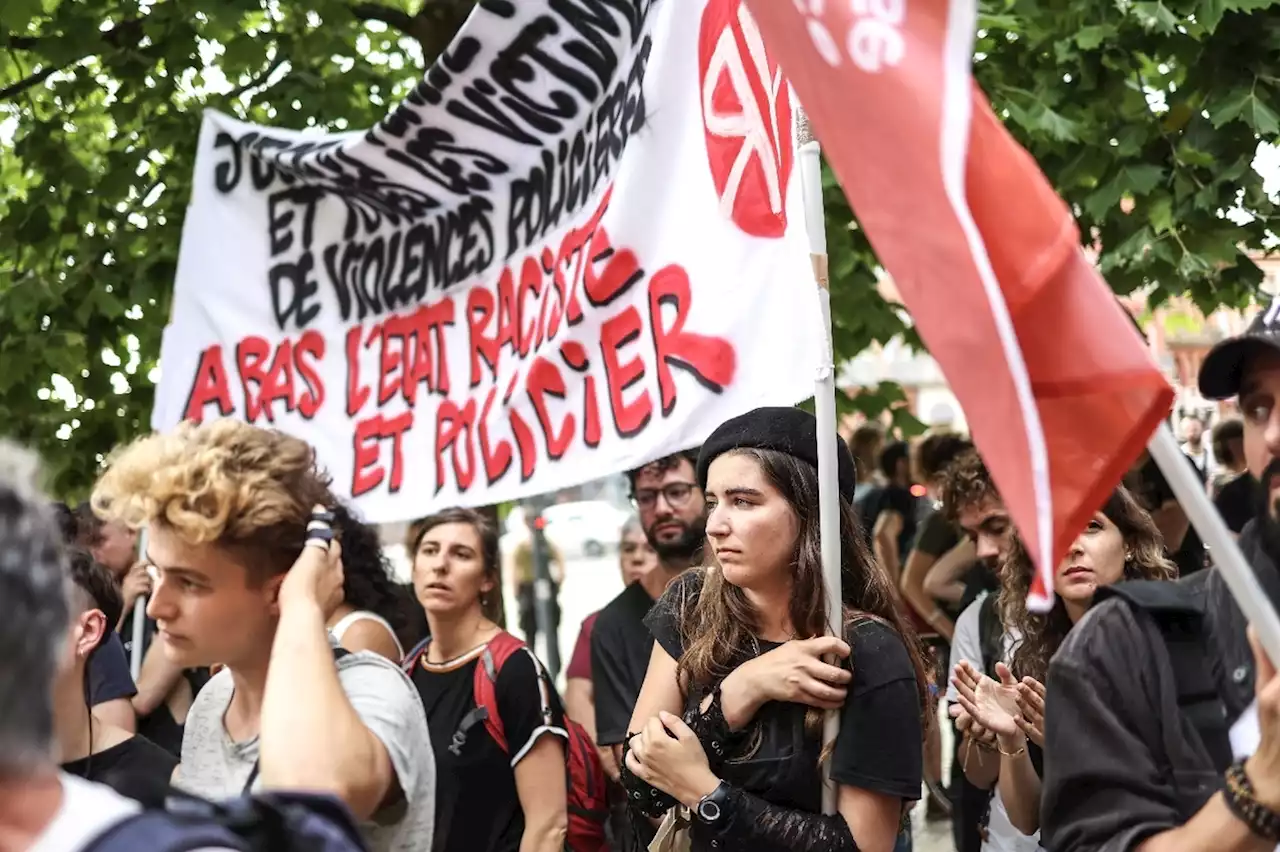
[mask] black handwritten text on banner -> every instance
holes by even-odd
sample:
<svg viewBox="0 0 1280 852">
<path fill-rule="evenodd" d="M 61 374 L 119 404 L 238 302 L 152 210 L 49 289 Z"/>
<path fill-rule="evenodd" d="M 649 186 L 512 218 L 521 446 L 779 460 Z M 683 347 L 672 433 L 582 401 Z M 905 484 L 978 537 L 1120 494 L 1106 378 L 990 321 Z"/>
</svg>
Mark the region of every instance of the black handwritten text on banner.
<svg viewBox="0 0 1280 852">
<path fill-rule="evenodd" d="M 233 416 L 303 435 L 371 521 L 397 521 L 443 505 L 491 503 L 581 482 L 698 442 L 722 420 L 754 405 L 795 403 L 811 388 L 817 333 L 791 158 L 789 93 L 740 0 L 696 0 L 677 12 L 671 0 L 483 2 L 411 97 L 378 126 L 364 133 L 320 137 L 247 125 L 212 112 L 205 117 L 153 425 L 164 429 L 183 419 Z M 697 5 L 701 27 L 680 24 Z"/>
</svg>

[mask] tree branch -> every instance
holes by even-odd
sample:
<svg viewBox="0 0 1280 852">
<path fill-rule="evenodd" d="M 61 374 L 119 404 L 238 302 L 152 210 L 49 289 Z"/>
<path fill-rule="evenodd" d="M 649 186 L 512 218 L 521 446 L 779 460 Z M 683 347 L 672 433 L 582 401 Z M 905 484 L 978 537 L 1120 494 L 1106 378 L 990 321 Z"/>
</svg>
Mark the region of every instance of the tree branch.
<svg viewBox="0 0 1280 852">
<path fill-rule="evenodd" d="M 105 46 L 117 49 L 136 46 L 143 33 L 143 18 L 136 18 L 124 21 L 100 35 Z M 37 85 L 55 73 L 69 69 L 90 56 L 97 55 L 98 51 L 92 51 L 77 59 L 57 67 L 49 66 L 5 88 L 0 90 L 0 101 L 7 100 Z M 21 50 L 35 50 L 44 37 L 28 36 L 6 36 L 6 47 Z"/>
<path fill-rule="evenodd" d="M 226 99 L 235 99 L 265 83 L 275 71 L 279 69 L 287 60 L 284 47 L 277 45 L 277 57 L 268 67 L 245 83 L 225 95 Z"/>
<path fill-rule="evenodd" d="M 76 60 L 59 68 L 53 66 L 47 67 L 5 88 L 0 90 L 0 101 L 8 100 L 39 84 L 55 73 L 74 66 L 80 60 Z"/>
<path fill-rule="evenodd" d="M 414 33 L 414 18 L 406 12 L 398 9 L 387 7 L 375 2 L 356 2 L 351 7 L 351 12 L 358 20 L 367 21 L 379 21 L 412 37 L 417 37 Z"/>
</svg>

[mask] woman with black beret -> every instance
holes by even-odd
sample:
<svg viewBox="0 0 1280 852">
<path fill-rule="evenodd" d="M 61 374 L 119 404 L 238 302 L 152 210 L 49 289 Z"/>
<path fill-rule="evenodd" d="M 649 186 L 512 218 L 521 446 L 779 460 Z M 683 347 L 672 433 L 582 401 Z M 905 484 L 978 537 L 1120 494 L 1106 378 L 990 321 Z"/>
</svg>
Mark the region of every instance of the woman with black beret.
<svg viewBox="0 0 1280 852">
<path fill-rule="evenodd" d="M 655 819 L 678 803 L 692 812 L 689 835 L 694 852 L 809 852 L 888 852 L 894 848 L 911 802 L 920 796 L 923 730 L 932 713 L 920 646 L 898 611 L 887 574 L 867 553 L 851 502 L 856 483 L 852 458 L 842 440 L 838 447 L 844 638 L 826 637 L 826 601 L 819 541 L 816 421 L 799 409 L 763 408 L 724 423 L 703 446 L 696 471 L 708 503 L 706 567 L 688 572 L 672 585 L 646 619 L 656 642 L 630 727 L 622 775 L 634 811 Z M 822 762 L 828 760 L 838 791 L 838 814 L 821 815 Z M 834 743 L 822 742 L 822 711 L 839 708 L 842 728 Z"/>
</svg>

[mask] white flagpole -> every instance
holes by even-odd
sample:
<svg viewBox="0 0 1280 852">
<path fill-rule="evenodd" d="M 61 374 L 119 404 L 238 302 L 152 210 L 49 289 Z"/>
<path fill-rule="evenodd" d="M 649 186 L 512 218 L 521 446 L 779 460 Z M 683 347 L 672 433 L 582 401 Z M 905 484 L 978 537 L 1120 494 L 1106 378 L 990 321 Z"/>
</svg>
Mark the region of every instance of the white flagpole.
<svg viewBox="0 0 1280 852">
<path fill-rule="evenodd" d="M 1149 443 L 1149 451 L 1169 484 L 1192 525 L 1210 550 L 1215 568 L 1222 576 L 1249 623 L 1254 627 L 1267 654 L 1273 662 L 1280 663 L 1280 619 L 1258 580 L 1191 467 L 1166 422 L 1162 422 Z"/>
<path fill-rule="evenodd" d="M 835 392 L 835 373 L 828 280 L 824 207 L 822 195 L 820 145 L 813 136 L 806 117 L 801 112 L 798 129 L 800 175 L 804 202 L 806 227 L 815 276 L 825 338 L 815 380 L 815 406 L 818 465 L 820 537 L 829 633 L 843 638 L 839 494 Z M 836 814 L 836 785 L 830 780 L 828 760 L 824 766 L 823 809 L 824 814 Z M 823 746 L 834 742 L 839 730 L 839 713 L 831 710 L 824 717 Z"/>
<path fill-rule="evenodd" d="M 132 625 L 130 668 L 132 678 L 136 684 L 139 678 L 143 659 L 144 632 L 149 596 L 139 595 L 135 602 Z M 139 531 L 138 542 L 138 560 L 146 560 L 147 532 L 145 527 Z"/>
</svg>

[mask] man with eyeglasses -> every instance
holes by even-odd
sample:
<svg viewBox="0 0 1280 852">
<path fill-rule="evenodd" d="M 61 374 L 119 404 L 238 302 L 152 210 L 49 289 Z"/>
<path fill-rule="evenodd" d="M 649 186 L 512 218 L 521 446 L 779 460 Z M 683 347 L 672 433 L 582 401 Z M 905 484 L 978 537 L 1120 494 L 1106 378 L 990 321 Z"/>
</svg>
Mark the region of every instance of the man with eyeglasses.
<svg viewBox="0 0 1280 852">
<path fill-rule="evenodd" d="M 591 635 L 591 657 L 598 746 L 612 748 L 620 761 L 622 743 L 645 676 L 653 640 L 643 620 L 669 583 L 699 560 L 704 539 L 707 514 L 703 492 L 696 483 L 697 448 L 663 457 L 628 473 L 632 495 L 643 530 L 658 559 L 659 567 L 629 586 L 600 612 Z"/>
</svg>

